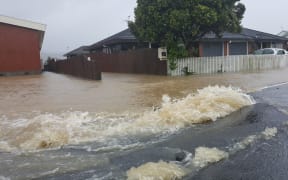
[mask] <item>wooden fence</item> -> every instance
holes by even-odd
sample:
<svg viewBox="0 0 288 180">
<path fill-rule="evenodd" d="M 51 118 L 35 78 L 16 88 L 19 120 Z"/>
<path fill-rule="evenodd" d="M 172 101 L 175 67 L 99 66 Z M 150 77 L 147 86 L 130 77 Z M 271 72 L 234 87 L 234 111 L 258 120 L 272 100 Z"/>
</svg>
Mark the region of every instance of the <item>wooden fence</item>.
<svg viewBox="0 0 288 180">
<path fill-rule="evenodd" d="M 96 80 L 101 80 L 101 72 L 94 61 L 90 60 L 83 56 L 78 56 L 80 57 L 74 57 L 70 59 L 62 60 L 56 60 L 58 61 L 52 60 L 48 61 L 46 65 L 44 66 L 44 70 L 58 73 L 67 74 L 83 78 L 91 79 Z"/>
<path fill-rule="evenodd" d="M 167 61 L 160 61 L 158 58 L 158 53 L 157 49 L 140 49 L 138 50 L 122 52 L 111 54 L 98 53 L 94 54 L 88 54 L 81 56 L 72 57 L 68 59 L 55 61 L 51 60 L 46 63 L 44 70 L 53 72 L 73 75 L 79 77 L 100 80 L 101 78 L 101 72 L 125 73 L 138 74 L 166 75 L 167 75 Z"/>
<path fill-rule="evenodd" d="M 118 53 L 108 54 L 100 53 L 85 55 L 90 57 L 93 61 L 95 61 L 97 65 L 101 72 L 125 73 L 138 74 L 164 75 L 167 75 L 167 62 L 165 61 L 160 61 L 158 58 L 158 50 L 156 49 L 139 49 L 137 50 L 120 52 Z"/>
<path fill-rule="evenodd" d="M 168 70 L 168 74 L 172 76 L 179 76 L 187 74 L 206 74 L 213 73 L 232 72 L 236 72 L 255 71 L 273 69 L 282 68 L 288 66 L 288 55 L 242 55 L 238 56 L 234 56 L 204 57 L 197 57 L 185 58 L 176 60 L 177 66 L 176 70 Z"/>
</svg>

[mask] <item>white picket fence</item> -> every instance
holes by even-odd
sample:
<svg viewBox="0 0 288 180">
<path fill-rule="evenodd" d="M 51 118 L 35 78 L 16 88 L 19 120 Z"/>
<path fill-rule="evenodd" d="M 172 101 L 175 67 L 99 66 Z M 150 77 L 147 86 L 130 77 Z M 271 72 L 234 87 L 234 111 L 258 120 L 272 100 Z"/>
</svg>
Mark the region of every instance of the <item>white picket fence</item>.
<svg viewBox="0 0 288 180">
<path fill-rule="evenodd" d="M 230 56 L 208 57 L 193 57 L 180 59 L 176 60 L 177 66 L 176 70 L 171 71 L 169 67 L 167 68 L 169 69 L 168 74 L 172 76 L 179 76 L 187 74 L 202 74 L 208 74 L 224 72 L 240 72 L 266 70 L 272 69 L 283 68 L 288 66 L 288 55 L 241 55 L 239 56 Z"/>
</svg>

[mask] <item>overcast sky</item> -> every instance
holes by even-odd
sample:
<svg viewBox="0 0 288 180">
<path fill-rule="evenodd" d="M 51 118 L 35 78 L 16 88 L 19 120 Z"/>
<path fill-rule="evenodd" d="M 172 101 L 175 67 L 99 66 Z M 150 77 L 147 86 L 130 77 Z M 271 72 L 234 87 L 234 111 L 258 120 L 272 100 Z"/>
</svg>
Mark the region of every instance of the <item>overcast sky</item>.
<svg viewBox="0 0 288 180">
<path fill-rule="evenodd" d="M 127 28 L 127 21 L 129 17 L 134 17 L 134 9 L 136 6 L 136 0 L 0 0 L 0 14 L 8 16 L 30 20 L 41 23 L 46 24 L 47 26 L 42 52 L 49 53 L 64 53 L 83 45 L 89 45 Z M 244 17 L 242 25 L 246 27 L 274 34 L 278 33 L 284 29 L 288 30 L 288 21 L 286 20 L 288 11 L 288 0 L 241 0 L 241 2 L 245 4 L 247 10 Z"/>
</svg>

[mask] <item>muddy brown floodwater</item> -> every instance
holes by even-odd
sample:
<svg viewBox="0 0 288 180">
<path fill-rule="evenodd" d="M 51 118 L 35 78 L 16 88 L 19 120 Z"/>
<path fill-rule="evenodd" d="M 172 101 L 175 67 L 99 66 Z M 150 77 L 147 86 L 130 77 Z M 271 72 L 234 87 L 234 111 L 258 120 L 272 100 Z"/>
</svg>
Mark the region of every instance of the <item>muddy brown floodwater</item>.
<svg viewBox="0 0 288 180">
<path fill-rule="evenodd" d="M 288 69 L 281 70 L 246 73 L 202 75 L 195 75 L 183 77 L 173 77 L 125 74 L 103 73 L 102 80 L 98 81 L 87 80 L 70 76 L 45 72 L 41 75 L 14 77 L 0 77 L 0 179 L 29 179 L 66 174 L 76 179 L 81 179 L 85 172 L 81 173 L 83 169 L 94 170 L 89 172 L 96 180 L 99 176 L 108 179 L 118 177 L 126 178 L 126 172 L 117 168 L 112 174 L 107 167 L 116 167 L 111 158 L 119 156 L 127 151 L 140 149 L 163 141 L 168 137 L 172 136 L 186 128 L 200 123 L 214 121 L 218 118 L 226 116 L 245 106 L 249 106 L 255 103 L 252 97 L 244 93 L 252 92 L 276 84 L 288 82 Z M 120 159 L 120 163 L 132 169 L 130 175 L 139 172 L 133 170 L 132 165 Z M 201 148 L 201 152 L 214 153 L 214 149 Z M 196 162 L 203 163 L 211 159 L 199 158 Z M 73 176 L 72 172 L 80 172 L 81 177 Z M 94 168 L 106 167 L 100 171 Z M 161 163 L 165 166 L 170 164 Z"/>
<path fill-rule="evenodd" d="M 281 69 L 283 70 L 268 71 L 253 73 L 246 73 L 202 75 L 196 75 L 184 77 L 168 77 L 143 75 L 121 74 L 103 73 L 103 77 L 102 81 L 91 81 L 64 75 L 46 72 L 37 76 L 9 77 L 0 77 L 0 113 L 12 115 L 22 113 L 28 113 L 32 111 L 49 112 L 58 112 L 70 110 L 74 110 L 98 112 L 110 112 L 139 111 L 161 104 L 162 95 L 166 94 L 173 98 L 181 98 L 198 89 L 211 85 L 219 85 L 239 87 L 246 92 L 250 92 L 269 85 L 288 81 L 288 69 Z"/>
</svg>

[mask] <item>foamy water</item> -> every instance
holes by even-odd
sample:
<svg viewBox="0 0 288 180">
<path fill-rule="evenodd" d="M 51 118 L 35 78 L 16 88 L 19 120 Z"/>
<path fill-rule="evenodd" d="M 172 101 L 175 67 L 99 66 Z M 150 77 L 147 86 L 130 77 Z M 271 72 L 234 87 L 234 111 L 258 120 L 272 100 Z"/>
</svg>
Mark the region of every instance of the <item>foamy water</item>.
<svg viewBox="0 0 288 180">
<path fill-rule="evenodd" d="M 0 147 L 1 151 L 13 151 L 17 150 L 26 151 L 30 151 L 51 148 L 58 148 L 65 145 L 70 145 L 88 142 L 106 142 L 119 137 L 138 137 L 151 135 L 172 133 L 182 128 L 190 126 L 194 124 L 204 123 L 214 121 L 219 117 L 223 117 L 245 106 L 254 104 L 253 98 L 243 92 L 239 89 L 231 87 L 214 86 L 210 86 L 203 89 L 199 90 L 194 94 L 190 94 L 181 99 L 174 99 L 164 94 L 162 103 L 159 107 L 147 112 L 135 114 L 127 113 L 120 114 L 102 113 L 96 113 L 76 111 L 71 111 L 55 114 L 50 113 L 38 114 L 31 118 L 10 119 L 5 116 L 0 117 Z M 117 146 L 117 140 L 116 142 L 110 146 Z"/>
<path fill-rule="evenodd" d="M 2 117 L 0 122 L 1 126 L 6 128 L 1 129 L 0 148 L 6 150 L 33 150 L 51 148 L 57 148 L 69 144 L 78 144 L 95 140 L 102 141 L 104 137 L 109 135 L 109 132 L 105 133 L 109 127 L 116 126 L 124 122 L 130 121 L 124 118 L 133 117 L 126 114 L 125 116 L 101 113 L 92 114 L 94 113 L 75 111 L 73 112 L 69 111 L 58 114 L 49 114 L 51 113 L 37 115 L 30 119 L 9 119 Z"/>
<path fill-rule="evenodd" d="M 149 179 L 154 180 L 158 179 L 165 180 L 174 180 L 182 178 L 186 174 L 185 170 L 182 169 L 184 168 L 180 168 L 177 164 L 173 163 L 169 163 L 161 161 L 157 163 L 155 163 L 151 162 L 143 165 L 137 168 L 132 168 L 127 172 L 127 176 L 128 176 L 127 180 L 144 180 Z"/>
<path fill-rule="evenodd" d="M 220 150 L 216 148 L 201 147 L 197 147 L 195 151 L 195 156 L 192 161 L 192 164 L 196 167 L 201 168 L 205 167 L 209 164 L 217 162 L 221 160 L 229 157 L 229 155 L 227 152 Z"/>
<path fill-rule="evenodd" d="M 229 156 L 234 154 L 239 151 L 244 149 L 260 140 L 269 140 L 276 136 L 278 132 L 276 127 L 271 128 L 267 127 L 265 130 L 257 134 L 249 136 L 240 141 L 236 143 L 230 147 L 225 147 L 228 148 L 228 151 L 221 150 L 215 147 L 209 148 L 211 147 L 196 147 L 194 157 L 191 152 L 185 152 L 191 154 L 188 157 L 188 161 L 181 165 L 179 162 L 165 162 L 161 161 L 157 163 L 153 163 L 149 162 L 138 167 L 133 167 L 126 173 L 129 180 L 141 180 L 152 179 L 150 180 L 162 179 L 169 180 L 180 179 L 192 172 L 195 172 L 213 163 L 215 163 L 225 159 L 229 158 Z"/>
<path fill-rule="evenodd" d="M 212 121 L 216 121 L 217 118 L 225 116 L 241 108 L 242 107 L 254 104 L 255 102 L 252 97 L 242 92 L 240 89 L 231 87 L 210 86 L 203 89 L 199 90 L 194 94 L 190 94 L 184 98 L 180 99 L 173 99 L 166 95 L 163 96 L 163 100 L 161 108 L 160 108 L 154 112 L 147 113 L 142 117 L 135 122 L 140 124 L 146 126 L 146 124 L 153 125 L 166 128 L 168 129 L 172 127 L 175 128 L 180 128 L 194 124 L 203 123 Z"/>
</svg>

